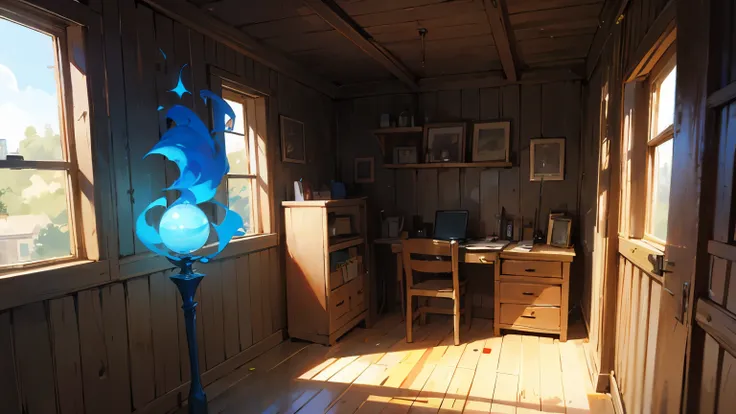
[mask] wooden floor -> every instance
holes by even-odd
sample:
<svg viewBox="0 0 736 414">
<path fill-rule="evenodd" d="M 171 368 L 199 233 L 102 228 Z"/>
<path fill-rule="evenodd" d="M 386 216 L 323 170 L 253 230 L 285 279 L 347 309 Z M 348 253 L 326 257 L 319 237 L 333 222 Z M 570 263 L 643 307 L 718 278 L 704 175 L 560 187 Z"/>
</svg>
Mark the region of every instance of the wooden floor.
<svg viewBox="0 0 736 414">
<path fill-rule="evenodd" d="M 286 341 L 207 388 L 211 413 L 517 413 L 541 412 L 570 413 L 613 413 L 608 395 L 593 394 L 588 378 L 580 339 L 561 343 L 549 337 L 509 334 L 502 337 L 492 337 L 491 321 L 475 319 L 470 329 L 463 328 L 461 346 L 453 346 L 450 320 L 436 319 L 423 326 L 415 326 L 414 343 L 408 344 L 404 341 L 405 326 L 398 316 L 390 316 L 381 320 L 371 329 L 356 328 L 332 348 L 301 342 Z"/>
</svg>

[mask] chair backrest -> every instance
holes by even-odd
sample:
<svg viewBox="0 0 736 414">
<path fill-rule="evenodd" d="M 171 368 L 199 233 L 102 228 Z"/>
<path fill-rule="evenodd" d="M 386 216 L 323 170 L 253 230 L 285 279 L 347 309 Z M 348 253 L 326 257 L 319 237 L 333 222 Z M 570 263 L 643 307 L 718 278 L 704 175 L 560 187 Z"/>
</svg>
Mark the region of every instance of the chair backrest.
<svg viewBox="0 0 736 414">
<path fill-rule="evenodd" d="M 459 289 L 459 274 L 458 270 L 459 256 L 459 245 L 457 241 L 448 241 L 428 239 L 404 239 L 402 242 L 402 252 L 405 271 L 407 279 L 407 286 L 411 286 L 413 282 L 413 271 L 432 273 L 452 273 L 453 285 L 455 289 Z M 436 259 L 437 256 L 446 257 L 450 257 L 449 261 Z M 423 258 L 411 257 L 412 255 L 423 255 Z M 431 255 L 431 259 L 424 258 Z"/>
</svg>

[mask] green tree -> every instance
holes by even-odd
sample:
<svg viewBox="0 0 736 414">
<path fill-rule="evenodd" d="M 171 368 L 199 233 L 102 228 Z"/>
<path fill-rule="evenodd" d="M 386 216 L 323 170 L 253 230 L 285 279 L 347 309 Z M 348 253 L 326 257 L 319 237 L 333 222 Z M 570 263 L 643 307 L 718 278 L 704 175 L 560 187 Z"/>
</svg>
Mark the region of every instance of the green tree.
<svg viewBox="0 0 736 414">
<path fill-rule="evenodd" d="M 6 188 L 4 189 L 0 189 L 0 214 L 8 214 L 8 212 L 7 205 L 4 203 L 2 197 L 10 190 Z"/>
<path fill-rule="evenodd" d="M 70 254 L 70 240 L 68 231 L 62 231 L 61 227 L 53 224 L 49 224 L 40 231 L 38 236 L 34 241 L 34 249 L 33 256 L 35 260 L 47 259 L 51 258 L 67 256 Z"/>
</svg>

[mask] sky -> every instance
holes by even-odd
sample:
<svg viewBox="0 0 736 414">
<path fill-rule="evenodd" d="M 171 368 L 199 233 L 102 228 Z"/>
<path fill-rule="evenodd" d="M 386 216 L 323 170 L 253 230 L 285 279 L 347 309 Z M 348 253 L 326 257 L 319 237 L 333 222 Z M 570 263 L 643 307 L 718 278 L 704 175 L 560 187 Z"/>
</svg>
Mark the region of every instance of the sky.
<svg viewBox="0 0 736 414">
<path fill-rule="evenodd" d="M 20 141 L 24 138 L 24 131 L 29 126 L 35 126 L 41 135 L 46 125 L 50 125 L 55 134 L 59 132 L 59 122 L 54 60 L 53 37 L 0 18 L 0 139 L 6 139 L 9 153 L 16 152 Z"/>
</svg>

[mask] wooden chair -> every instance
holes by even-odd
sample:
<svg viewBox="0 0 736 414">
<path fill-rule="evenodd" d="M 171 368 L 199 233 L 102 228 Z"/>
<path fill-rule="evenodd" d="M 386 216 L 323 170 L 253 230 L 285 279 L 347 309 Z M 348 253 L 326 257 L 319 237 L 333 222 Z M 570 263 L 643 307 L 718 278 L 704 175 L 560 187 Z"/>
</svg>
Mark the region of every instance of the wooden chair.
<svg viewBox="0 0 736 414">
<path fill-rule="evenodd" d="M 464 310 L 460 310 L 460 301 L 466 290 L 466 281 L 460 281 L 458 268 L 459 258 L 459 244 L 455 241 L 444 241 L 428 239 L 409 239 L 402 241 L 402 249 L 403 261 L 406 277 L 406 342 L 412 342 L 412 332 L 413 320 L 417 317 L 421 317 L 424 321 L 427 313 L 445 314 L 453 316 L 454 344 L 459 346 L 460 315 L 465 314 L 465 322 L 470 326 L 471 320 L 471 301 L 466 300 Z M 452 309 L 418 305 L 416 316 L 413 312 L 413 299 L 415 297 L 431 297 L 452 299 L 453 303 Z M 435 278 L 414 283 L 414 271 L 428 273 L 451 273 L 451 279 L 439 279 Z M 440 257 L 445 258 L 450 257 L 449 261 L 436 259 Z M 415 257 L 422 254 L 422 258 Z"/>
</svg>

